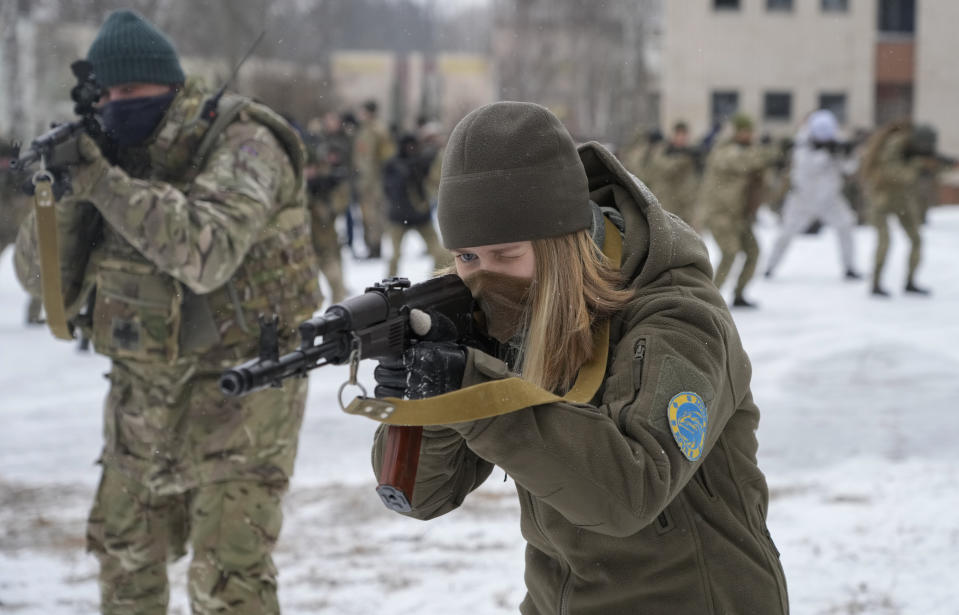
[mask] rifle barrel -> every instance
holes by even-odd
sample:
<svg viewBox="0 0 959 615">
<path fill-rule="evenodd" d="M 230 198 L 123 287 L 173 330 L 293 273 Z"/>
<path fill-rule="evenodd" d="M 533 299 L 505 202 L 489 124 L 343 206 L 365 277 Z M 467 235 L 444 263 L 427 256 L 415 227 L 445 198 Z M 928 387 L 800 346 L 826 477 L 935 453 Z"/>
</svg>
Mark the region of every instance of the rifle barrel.
<svg viewBox="0 0 959 615">
<path fill-rule="evenodd" d="M 314 346 L 299 349 L 282 356 L 277 361 L 254 359 L 224 372 L 219 378 L 219 388 L 224 395 L 234 397 L 244 395 L 271 386 L 278 385 L 284 379 L 297 375 L 304 375 L 318 363 L 324 359 L 331 363 L 341 360 L 344 353 L 344 346 L 348 346 L 348 341 L 338 336 L 336 339 Z"/>
</svg>

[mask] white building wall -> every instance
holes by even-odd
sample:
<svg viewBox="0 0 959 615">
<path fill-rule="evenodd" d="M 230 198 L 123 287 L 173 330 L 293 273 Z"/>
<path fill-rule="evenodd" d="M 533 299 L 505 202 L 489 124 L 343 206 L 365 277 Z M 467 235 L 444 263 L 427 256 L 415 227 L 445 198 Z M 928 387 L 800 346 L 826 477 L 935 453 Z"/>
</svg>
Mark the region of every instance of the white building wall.
<svg viewBox="0 0 959 615">
<path fill-rule="evenodd" d="M 959 35 L 955 29 L 959 21 L 959 2 L 952 0 L 925 0 L 917 3 L 916 66 L 914 93 L 914 119 L 918 122 L 933 124 L 939 132 L 939 148 L 945 153 L 959 157 L 959 70 L 956 65 L 959 58 Z"/>
<path fill-rule="evenodd" d="M 849 11 L 845 13 L 822 13 L 819 0 L 795 0 L 793 10 L 788 12 L 767 11 L 766 0 L 741 0 L 739 10 L 714 10 L 712 0 L 666 0 L 665 32 L 661 115 L 665 128 L 682 119 L 689 122 L 694 135 L 708 131 L 711 111 L 711 95 L 714 90 L 734 90 L 739 92 L 739 109 L 751 115 L 759 123 L 760 129 L 778 135 L 791 134 L 806 114 L 817 108 L 820 92 L 846 93 L 847 128 L 868 127 L 873 123 L 875 87 L 876 0 L 849 0 Z M 791 119 L 787 122 L 762 122 L 764 92 L 768 91 L 792 91 Z"/>
</svg>

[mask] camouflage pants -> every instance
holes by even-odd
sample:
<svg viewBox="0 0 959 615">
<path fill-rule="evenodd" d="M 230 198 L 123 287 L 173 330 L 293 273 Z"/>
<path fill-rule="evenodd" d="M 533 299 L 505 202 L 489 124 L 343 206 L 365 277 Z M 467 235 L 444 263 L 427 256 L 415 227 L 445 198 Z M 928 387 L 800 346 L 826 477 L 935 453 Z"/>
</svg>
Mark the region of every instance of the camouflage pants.
<svg viewBox="0 0 959 615">
<path fill-rule="evenodd" d="M 87 545 L 99 560 L 102 613 L 165 613 L 168 601 L 167 563 L 193 549 L 188 584 L 193 613 L 278 613 L 276 573 L 271 556 L 282 523 L 281 500 L 291 475 L 306 393 L 305 381 L 235 399 L 220 395 L 214 375 L 194 376 L 188 367 L 116 363 L 110 377 L 112 384 L 105 408 L 105 441 L 101 482 L 88 520 Z"/>
<path fill-rule="evenodd" d="M 402 240 L 409 231 L 416 231 L 423 239 L 426 244 L 427 250 L 434 261 L 434 269 L 445 267 L 452 264 L 452 258 L 449 252 L 442 247 L 437 234 L 431 222 L 417 225 L 410 225 L 390 223 L 389 232 L 392 248 L 392 255 L 389 262 L 388 277 L 397 275 L 399 262 L 401 255 Z"/>
<path fill-rule="evenodd" d="M 721 251 L 721 259 L 715 270 L 714 281 L 717 288 L 721 288 L 727 277 L 739 253 L 743 253 L 746 257 L 735 287 L 735 295 L 740 296 L 753 276 L 758 262 L 759 252 L 759 246 L 749 222 L 737 225 L 720 223 L 712 225 L 710 230 Z"/>
<path fill-rule="evenodd" d="M 188 571 L 188 588 L 192 613 L 223 613 L 278 614 L 276 573 L 271 553 L 280 531 L 282 521 L 281 498 L 286 486 L 243 481 L 217 483 L 190 490 L 182 494 L 160 496 L 118 469 L 105 466 L 87 529 L 88 549 L 96 555 L 100 563 L 101 611 L 107 614 L 166 614 L 169 597 L 167 563 L 184 555 L 188 544 L 194 554 Z"/>
<path fill-rule="evenodd" d="M 358 184 L 358 198 L 364 233 L 364 241 L 371 255 L 378 257 L 382 239 L 384 223 L 384 205 L 381 184 L 377 181 L 363 181 Z"/>
<path fill-rule="evenodd" d="M 895 215 L 898 219 L 911 244 L 908 265 L 907 284 L 914 281 L 915 273 L 920 263 L 921 253 L 921 238 L 919 229 L 921 224 L 917 207 L 911 206 L 907 203 L 898 207 L 886 206 L 880 200 L 873 215 L 873 223 L 877 230 L 877 242 L 873 275 L 873 287 L 879 286 L 890 242 L 890 236 L 888 222 L 889 215 Z"/>
</svg>

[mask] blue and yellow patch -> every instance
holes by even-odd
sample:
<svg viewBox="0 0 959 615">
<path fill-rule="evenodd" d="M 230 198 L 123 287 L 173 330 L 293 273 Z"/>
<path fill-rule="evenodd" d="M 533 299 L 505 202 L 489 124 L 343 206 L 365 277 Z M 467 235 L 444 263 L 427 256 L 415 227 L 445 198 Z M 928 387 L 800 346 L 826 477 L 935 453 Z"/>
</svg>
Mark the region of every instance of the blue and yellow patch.
<svg viewBox="0 0 959 615">
<path fill-rule="evenodd" d="M 691 461 L 696 461 L 703 452 L 707 430 L 707 410 L 704 402 L 696 393 L 684 392 L 676 395 L 669 402 L 667 412 L 670 428 L 673 436 L 684 456 Z"/>
</svg>

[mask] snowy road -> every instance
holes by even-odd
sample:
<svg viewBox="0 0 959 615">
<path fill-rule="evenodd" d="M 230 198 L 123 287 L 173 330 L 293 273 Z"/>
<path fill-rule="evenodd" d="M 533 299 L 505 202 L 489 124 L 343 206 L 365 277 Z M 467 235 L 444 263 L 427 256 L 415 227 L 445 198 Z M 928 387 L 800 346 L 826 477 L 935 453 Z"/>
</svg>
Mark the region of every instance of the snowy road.
<svg viewBox="0 0 959 615">
<path fill-rule="evenodd" d="M 753 394 L 763 413 L 759 435 L 761 464 L 773 490 L 769 525 L 782 554 L 794 614 L 894 614 L 955 615 L 959 558 L 959 462 L 953 448 L 959 437 L 959 206 L 934 210 L 926 230 L 921 281 L 935 291 L 931 298 L 904 297 L 899 292 L 906 258 L 904 234 L 895 231 L 885 284 L 896 291 L 890 300 L 871 299 L 864 283 L 841 282 L 834 238 L 830 231 L 797 240 L 773 280 L 757 279 L 748 291 L 762 309 L 735 315 L 753 366 Z M 499 471 L 457 511 L 430 523 L 414 522 L 385 511 L 374 492 L 368 458 L 373 423 L 341 414 L 334 400 L 346 368 L 315 371 L 293 487 L 285 502 L 286 522 L 276 555 L 284 613 L 367 614 L 387 607 L 394 612 L 512 614 L 523 595 L 523 547 L 513 486 Z M 99 473 L 93 463 L 100 445 L 100 408 L 106 389 L 107 361 L 54 340 L 44 329 L 21 326 L 25 299 L 14 278 L 9 251 L 0 260 L 0 612 L 59 615 L 96 611 L 96 561 L 83 552 L 84 520 Z M 380 263 L 346 262 L 354 292 L 383 275 Z M 408 239 L 404 273 L 417 280 L 428 274 L 422 244 Z M 187 613 L 184 584 L 186 561 L 172 567 L 171 613 Z M 859 228 L 856 237 L 860 269 L 868 270 L 875 239 L 872 229 Z M 775 232 L 771 220 L 762 219 L 760 242 L 768 248 Z M 371 366 L 364 366 L 361 375 L 369 384 Z"/>
</svg>

